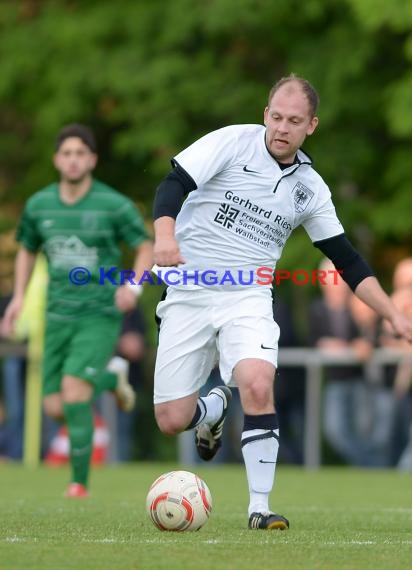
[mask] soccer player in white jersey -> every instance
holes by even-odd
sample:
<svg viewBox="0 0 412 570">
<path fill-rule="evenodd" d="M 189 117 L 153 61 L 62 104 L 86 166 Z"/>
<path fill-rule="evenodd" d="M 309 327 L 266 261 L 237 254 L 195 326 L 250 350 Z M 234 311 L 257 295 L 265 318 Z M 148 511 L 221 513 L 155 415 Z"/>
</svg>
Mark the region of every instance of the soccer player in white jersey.
<svg viewBox="0 0 412 570">
<path fill-rule="evenodd" d="M 274 402 L 274 382 L 277 360 L 279 329 L 272 316 L 270 279 L 262 279 L 262 267 L 273 271 L 288 237 L 297 226 L 302 225 L 313 244 L 329 257 L 356 295 L 391 323 L 395 333 L 412 342 L 412 321 L 398 311 L 383 290 L 367 264 L 347 239 L 335 211 L 327 185 L 312 167 L 311 160 L 300 148 L 307 136 L 312 135 L 318 124 L 317 112 L 318 95 L 308 81 L 292 75 L 282 79 L 271 88 L 264 114 L 264 125 L 233 125 L 207 134 L 172 159 L 173 171 L 159 184 L 154 205 L 155 231 L 155 262 L 168 278 L 167 295 L 156 308 L 161 323 L 154 386 L 155 415 L 160 431 L 171 436 L 194 427 L 197 448 L 201 458 L 211 460 L 220 446 L 223 425 L 231 397 L 230 385 L 238 387 L 244 414 L 244 424 L 241 442 L 249 489 L 248 527 L 252 529 L 288 529 L 289 521 L 269 508 L 269 495 L 273 487 L 279 442 L 279 428 Z M 205 397 L 199 398 L 198 391 L 207 379 L 217 358 L 224 386 L 215 388 Z"/>
</svg>

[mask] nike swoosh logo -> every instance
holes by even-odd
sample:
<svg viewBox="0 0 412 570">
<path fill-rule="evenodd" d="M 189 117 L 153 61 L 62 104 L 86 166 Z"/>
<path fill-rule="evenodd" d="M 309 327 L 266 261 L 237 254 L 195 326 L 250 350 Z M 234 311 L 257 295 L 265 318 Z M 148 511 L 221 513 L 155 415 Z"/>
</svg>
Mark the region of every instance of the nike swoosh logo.
<svg viewBox="0 0 412 570">
<path fill-rule="evenodd" d="M 243 168 L 244 173 L 245 172 L 252 173 L 260 173 L 257 171 L 248 169 L 246 164 Z"/>
<path fill-rule="evenodd" d="M 263 464 L 273 464 L 277 462 L 274 461 L 267 461 L 260 459 L 259 458 L 259 462 Z"/>
<path fill-rule="evenodd" d="M 265 346 L 262 344 L 261 343 L 261 348 L 263 349 L 272 350 L 276 350 L 276 348 L 274 347 Z"/>
</svg>

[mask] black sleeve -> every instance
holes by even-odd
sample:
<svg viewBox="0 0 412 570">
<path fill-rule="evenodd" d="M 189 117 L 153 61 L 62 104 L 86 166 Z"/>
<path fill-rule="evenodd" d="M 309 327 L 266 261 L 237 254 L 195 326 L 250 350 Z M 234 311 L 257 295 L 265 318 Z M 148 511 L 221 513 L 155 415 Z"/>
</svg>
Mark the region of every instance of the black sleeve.
<svg viewBox="0 0 412 570">
<path fill-rule="evenodd" d="M 173 162 L 174 168 L 161 182 L 157 189 L 153 207 L 153 217 L 155 221 L 158 217 L 166 216 L 176 218 L 180 210 L 184 198 L 188 193 L 197 188 L 195 181 L 191 177 L 178 163 Z"/>
<path fill-rule="evenodd" d="M 372 270 L 364 259 L 345 236 L 345 234 L 341 234 L 321 241 L 314 242 L 314 246 L 321 250 L 323 254 L 331 260 L 338 271 L 341 271 L 341 276 L 348 285 L 354 291 L 361 281 L 370 276 L 374 275 Z"/>
</svg>

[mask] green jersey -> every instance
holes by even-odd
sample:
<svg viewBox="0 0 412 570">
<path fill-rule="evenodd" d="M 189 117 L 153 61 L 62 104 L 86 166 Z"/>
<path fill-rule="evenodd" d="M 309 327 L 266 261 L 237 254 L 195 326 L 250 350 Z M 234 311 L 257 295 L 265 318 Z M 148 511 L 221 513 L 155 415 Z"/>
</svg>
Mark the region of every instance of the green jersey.
<svg viewBox="0 0 412 570">
<path fill-rule="evenodd" d="M 141 215 L 131 200 L 101 182 L 93 180 L 91 188 L 80 200 L 73 204 L 63 204 L 59 194 L 59 184 L 55 183 L 34 194 L 27 202 L 17 229 L 17 240 L 27 249 L 32 252 L 43 251 L 48 261 L 49 279 L 47 312 L 62 317 L 67 317 L 99 312 L 107 314 L 114 314 L 118 312 L 114 303 L 115 286 L 107 279 L 102 279 L 102 275 L 113 267 L 119 268 L 121 257 L 120 243 L 125 241 L 132 249 L 148 238 Z M 82 275 L 89 282 L 75 285 L 72 281 L 76 281 L 76 275 Z M 109 275 L 119 283 L 117 271 Z M 81 270 L 76 272 L 75 268 L 83 268 L 88 271 Z"/>
</svg>

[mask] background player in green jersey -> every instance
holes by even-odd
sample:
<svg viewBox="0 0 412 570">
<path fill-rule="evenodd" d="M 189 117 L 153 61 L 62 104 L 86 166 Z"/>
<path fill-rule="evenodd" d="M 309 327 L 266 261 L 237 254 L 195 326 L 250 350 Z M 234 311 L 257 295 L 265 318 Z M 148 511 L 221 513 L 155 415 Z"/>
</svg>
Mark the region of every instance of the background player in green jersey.
<svg viewBox="0 0 412 570">
<path fill-rule="evenodd" d="M 136 255 L 133 269 L 137 279 L 152 266 L 152 244 L 147 235 L 141 215 L 130 199 L 91 177 L 97 162 L 96 145 L 93 133 L 84 125 L 74 124 L 63 128 L 57 137 L 54 164 L 60 175 L 60 181 L 50 185 L 36 193 L 27 201 L 17 231 L 17 239 L 20 245 L 15 264 L 15 283 L 13 296 L 6 310 L 3 323 L 4 333 L 9 335 L 22 306 L 24 293 L 32 272 L 37 252 L 43 251 L 48 261 L 49 278 L 43 374 L 44 407 L 47 414 L 55 418 L 64 418 L 67 424 L 71 448 L 72 479 L 65 495 L 71 497 L 86 496 L 92 447 L 93 428 L 92 399 L 103 390 L 113 390 L 121 407 L 127 410 L 134 406 L 134 396 L 125 374 L 114 374 L 106 369 L 118 338 L 122 314 L 134 307 L 142 287 L 129 284 L 117 287 L 107 281 L 102 286 L 100 276 L 101 268 L 108 269 L 118 267 L 121 259 L 120 242 L 124 242 L 136 251 Z"/>
</svg>

